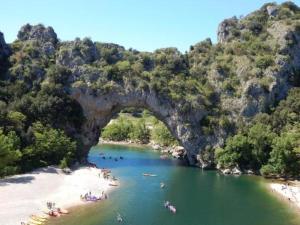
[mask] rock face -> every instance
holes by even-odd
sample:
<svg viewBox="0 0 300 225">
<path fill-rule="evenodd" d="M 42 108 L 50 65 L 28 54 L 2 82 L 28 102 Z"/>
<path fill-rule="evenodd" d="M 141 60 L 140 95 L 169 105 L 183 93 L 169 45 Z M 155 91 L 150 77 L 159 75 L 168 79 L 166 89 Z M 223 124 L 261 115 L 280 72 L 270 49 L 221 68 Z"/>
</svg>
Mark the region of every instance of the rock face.
<svg viewBox="0 0 300 225">
<path fill-rule="evenodd" d="M 82 41 L 78 39 L 74 41 L 69 42 L 65 42 L 63 47 L 61 48 L 57 59 L 57 63 L 67 67 L 74 68 L 81 65 L 88 64 L 93 62 L 99 58 L 99 54 L 94 43 L 90 40 L 90 39 L 86 38 Z M 79 49 L 83 49 L 84 50 L 79 50 Z"/>
<path fill-rule="evenodd" d="M 41 24 L 34 26 L 33 26 L 29 24 L 25 24 L 20 30 L 17 36 L 19 40 L 23 41 L 30 40 L 37 40 L 45 43 L 49 42 L 55 45 L 58 41 L 57 36 L 52 27 L 46 27 Z"/>
<path fill-rule="evenodd" d="M 9 56 L 11 52 L 10 47 L 6 44 L 3 33 L 1 31 L 0 33 L 0 60 L 2 60 L 8 57 Z"/>
<path fill-rule="evenodd" d="M 217 33 L 218 41 L 221 43 L 223 43 L 227 41 L 230 36 L 231 32 L 232 29 L 236 27 L 238 21 L 236 17 L 232 17 L 232 18 L 224 20 L 224 21 L 219 24 Z"/>
<path fill-rule="evenodd" d="M 268 5 L 266 9 L 268 13 L 269 16 L 276 16 L 278 12 L 278 6 L 274 5 Z"/>
</svg>

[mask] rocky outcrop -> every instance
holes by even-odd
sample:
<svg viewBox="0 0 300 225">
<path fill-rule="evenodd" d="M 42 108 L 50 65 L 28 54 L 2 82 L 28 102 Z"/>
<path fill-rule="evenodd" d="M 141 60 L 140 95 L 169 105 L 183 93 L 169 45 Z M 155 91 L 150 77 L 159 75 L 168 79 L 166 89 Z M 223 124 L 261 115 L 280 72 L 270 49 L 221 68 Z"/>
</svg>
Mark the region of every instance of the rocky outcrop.
<svg viewBox="0 0 300 225">
<path fill-rule="evenodd" d="M 57 36 L 52 27 L 45 27 L 45 26 L 41 24 L 33 26 L 29 24 L 27 24 L 22 27 L 21 28 L 17 36 L 19 40 L 23 41 L 32 40 L 36 40 L 45 43 L 49 42 L 53 44 L 54 46 L 58 41 Z"/>
<path fill-rule="evenodd" d="M 89 64 L 93 62 L 99 58 L 100 54 L 97 49 L 95 45 L 90 39 L 86 38 L 81 41 L 80 39 L 76 39 L 75 41 L 68 42 L 64 42 L 60 48 L 57 58 L 57 63 L 61 65 L 66 66 L 70 68 L 74 68 L 85 64 Z M 79 72 L 84 69 L 80 68 L 76 68 L 78 73 Z"/>
<path fill-rule="evenodd" d="M 268 5 L 266 8 L 267 12 L 269 16 L 274 16 L 275 17 L 278 13 L 278 6 L 276 5 Z"/>
<path fill-rule="evenodd" d="M 235 28 L 236 28 L 238 23 L 238 19 L 236 17 L 232 17 L 232 18 L 224 20 L 224 21 L 219 24 L 217 34 L 218 40 L 220 43 L 224 43 L 224 42 L 228 41 L 229 38 L 232 37 L 231 31 Z"/>
<path fill-rule="evenodd" d="M 11 50 L 9 46 L 9 45 L 6 44 L 3 33 L 1 31 L 0 34 L 0 60 L 2 60 L 6 58 L 11 54 Z"/>
</svg>

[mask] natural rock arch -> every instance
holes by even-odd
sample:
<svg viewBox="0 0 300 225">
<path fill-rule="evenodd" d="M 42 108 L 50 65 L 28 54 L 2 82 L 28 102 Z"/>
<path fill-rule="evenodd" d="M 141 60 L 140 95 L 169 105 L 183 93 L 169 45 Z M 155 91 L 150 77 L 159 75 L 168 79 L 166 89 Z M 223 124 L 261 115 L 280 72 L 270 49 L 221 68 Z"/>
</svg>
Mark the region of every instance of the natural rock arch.
<svg viewBox="0 0 300 225">
<path fill-rule="evenodd" d="M 83 143 L 84 157 L 92 146 L 98 142 L 101 129 L 109 122 L 112 117 L 122 109 L 128 107 L 143 107 L 153 112 L 156 117 L 165 123 L 173 135 L 185 149 L 190 163 L 204 167 L 213 161 L 214 148 L 224 145 L 225 139 L 239 127 L 247 124 L 257 113 L 266 112 L 287 95 L 289 88 L 300 85 L 299 79 L 300 59 L 299 49 L 300 37 L 296 24 L 287 26 L 281 21 L 273 20 L 277 10 L 264 7 L 250 15 L 243 19 L 234 18 L 226 20 L 220 24 L 218 32 L 219 43 L 215 45 L 208 39 L 191 46 L 190 50 L 183 54 L 175 48 L 158 49 L 153 52 L 141 52 L 131 49 L 127 50 L 117 44 L 94 42 L 88 38 L 81 39 L 77 38 L 73 41 L 60 41 L 52 28 L 41 25 L 32 26 L 28 24 L 22 27 L 18 34 L 18 40 L 10 46 L 5 43 L 2 33 L 0 33 L 0 72 L 5 75 L 5 79 L 27 80 L 26 85 L 31 88 L 36 82 L 41 86 L 46 85 L 50 79 L 57 79 L 60 91 L 74 99 L 81 105 L 85 118 L 80 130 L 73 124 L 68 124 L 61 128 L 71 137 Z M 266 59 L 257 58 L 247 40 L 242 39 L 243 35 L 237 36 L 235 30 L 240 33 L 251 34 L 258 38 L 263 38 L 264 42 L 270 44 L 267 49 L 263 48 L 259 55 L 266 54 L 271 65 L 258 65 L 256 61 L 266 61 Z M 21 67 L 12 71 L 14 73 L 6 73 L 10 54 L 14 56 L 25 56 L 34 64 L 26 67 L 32 79 L 26 78 Z M 263 23 L 266 29 L 262 29 L 261 34 L 253 33 L 251 23 L 247 26 L 248 22 L 255 18 L 257 13 L 264 15 L 273 23 Z M 234 52 L 236 42 L 244 45 L 242 53 Z M 65 71 L 56 73 L 57 77 L 49 77 L 49 70 Z M 269 52 L 273 47 L 275 52 Z M 255 40 L 261 43 L 261 39 Z"/>
<path fill-rule="evenodd" d="M 71 97 L 75 99 L 82 107 L 86 118 L 82 128 L 81 139 L 83 142 L 85 151 L 88 152 L 90 148 L 98 143 L 101 131 L 115 115 L 125 108 L 130 107 L 145 108 L 152 112 L 153 114 L 167 126 L 172 134 L 187 151 L 187 157 L 191 165 L 195 165 L 200 159 L 196 156 L 199 154 L 199 150 L 206 144 L 206 139 L 202 136 L 202 132 L 199 126 L 196 126 L 206 113 L 204 110 L 193 114 L 186 114 L 180 111 L 180 105 L 175 105 L 161 98 L 153 91 L 144 91 L 132 89 L 112 90 L 108 93 L 101 95 L 94 95 L 92 89 L 72 88 L 70 92 Z"/>
</svg>

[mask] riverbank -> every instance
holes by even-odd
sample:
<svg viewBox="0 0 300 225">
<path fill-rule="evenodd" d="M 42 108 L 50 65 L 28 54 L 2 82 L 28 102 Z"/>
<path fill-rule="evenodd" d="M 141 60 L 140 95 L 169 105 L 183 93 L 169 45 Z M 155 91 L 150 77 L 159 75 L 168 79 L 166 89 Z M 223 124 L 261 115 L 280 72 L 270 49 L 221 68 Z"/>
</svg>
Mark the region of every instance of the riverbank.
<svg viewBox="0 0 300 225">
<path fill-rule="evenodd" d="M 118 145 L 122 145 L 134 147 L 148 147 L 153 149 L 154 145 L 150 144 L 151 143 L 147 144 L 138 143 L 130 141 L 112 141 L 101 139 L 100 138 L 98 144 L 107 144 Z"/>
<path fill-rule="evenodd" d="M 273 182 L 269 184 L 270 188 L 274 194 L 275 192 L 279 197 L 287 202 L 291 203 L 293 206 L 297 207 L 298 210 L 300 210 L 300 181 L 292 181 L 288 182 L 282 183 Z"/>
<path fill-rule="evenodd" d="M 159 152 L 164 155 L 169 155 L 175 158 L 182 158 L 184 157 L 186 153 L 183 147 L 181 146 L 160 146 L 159 144 L 152 142 L 145 144 L 133 142 L 129 140 L 127 141 L 113 141 L 105 140 L 100 138 L 98 144 L 103 144 L 122 145 L 134 147 L 148 147 Z"/>
<path fill-rule="evenodd" d="M 80 196 L 90 191 L 93 195 L 100 196 L 103 190 L 106 194 L 110 187 L 109 185 L 110 181 L 104 178 L 100 169 L 89 167 L 80 167 L 74 170 L 69 174 L 65 174 L 62 170 L 56 167 L 46 167 L 34 171 L 30 173 L 8 177 L 0 180 L 0 224 L 11 225 L 19 225 L 21 221 L 28 221 L 30 215 L 34 214 L 39 215 L 46 215 L 42 212 L 47 210 L 47 202 L 55 202 L 56 207 L 68 208 L 86 203 L 80 199 Z"/>
</svg>

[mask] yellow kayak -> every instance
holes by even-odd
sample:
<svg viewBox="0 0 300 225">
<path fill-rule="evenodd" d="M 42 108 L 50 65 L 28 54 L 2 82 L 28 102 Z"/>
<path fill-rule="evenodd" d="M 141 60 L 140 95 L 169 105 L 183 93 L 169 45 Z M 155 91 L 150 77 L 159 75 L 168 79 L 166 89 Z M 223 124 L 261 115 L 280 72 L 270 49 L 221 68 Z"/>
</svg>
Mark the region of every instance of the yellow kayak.
<svg viewBox="0 0 300 225">
<path fill-rule="evenodd" d="M 44 222 L 38 221 L 32 219 L 28 222 L 35 225 L 40 225 L 44 224 Z"/>
<path fill-rule="evenodd" d="M 48 219 L 44 218 L 34 215 L 31 215 L 30 218 L 34 220 L 39 222 L 43 222 L 47 220 Z"/>
</svg>

